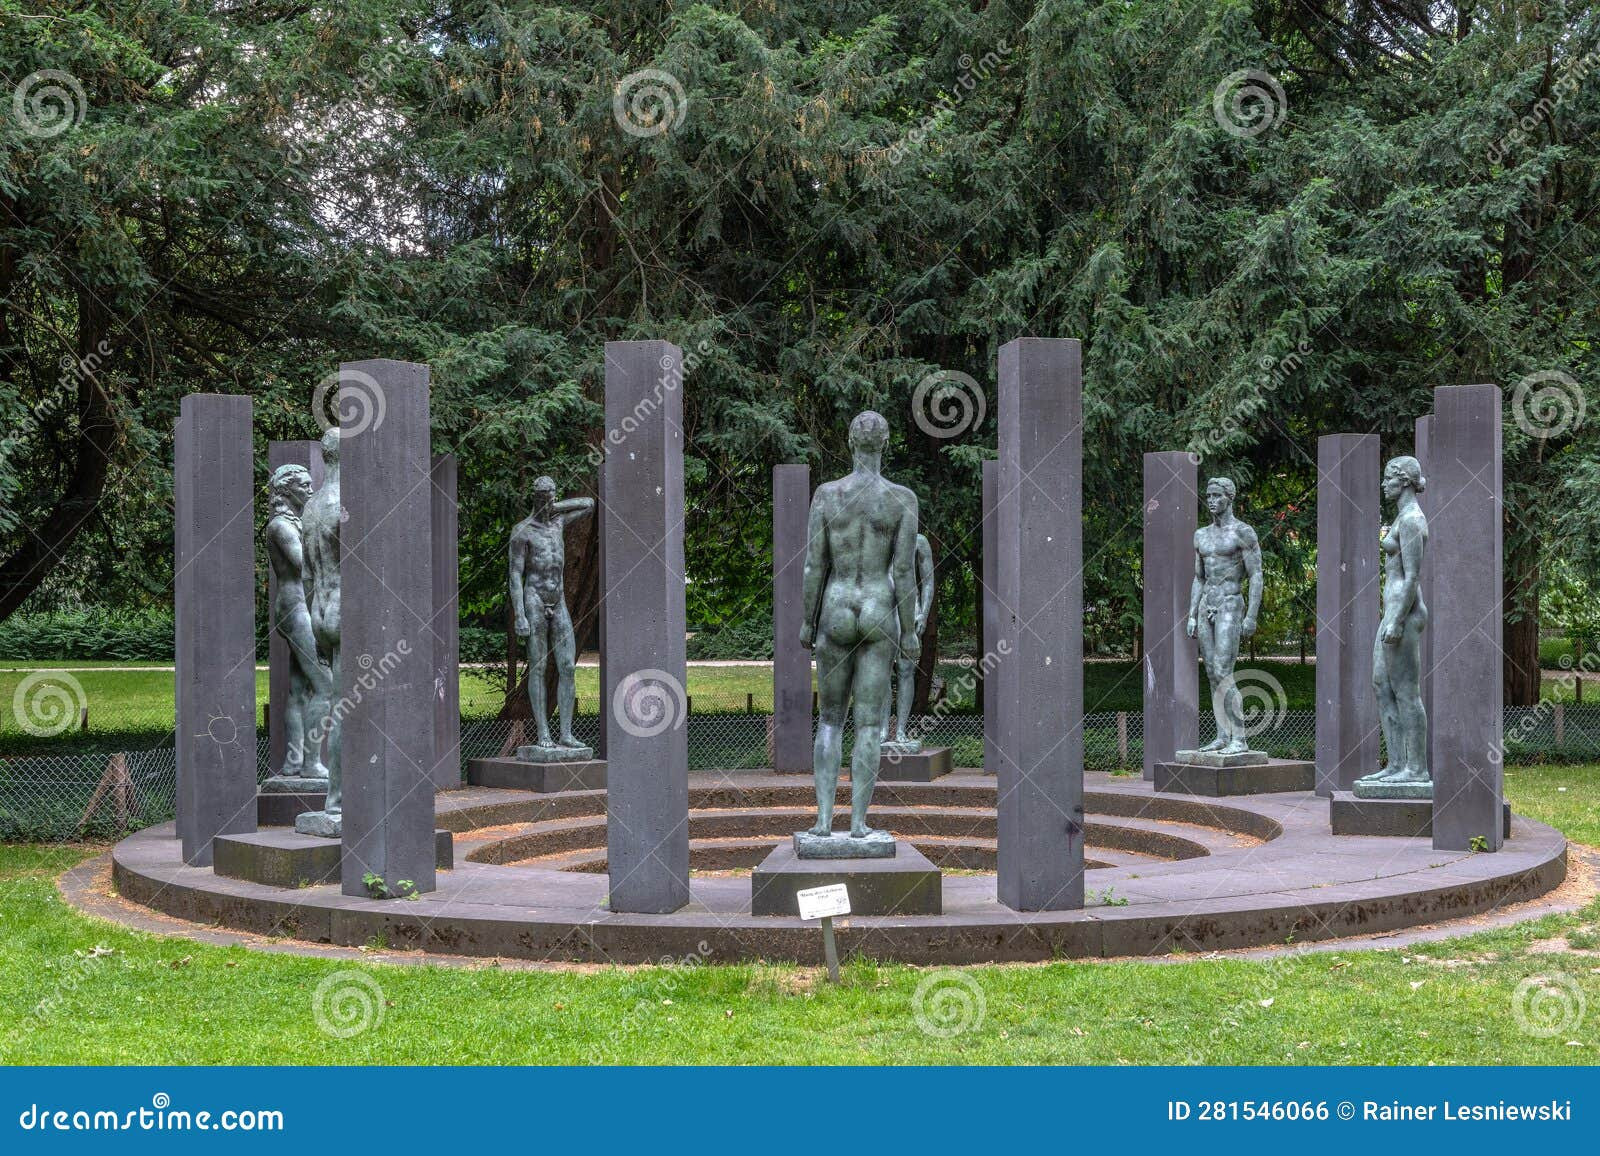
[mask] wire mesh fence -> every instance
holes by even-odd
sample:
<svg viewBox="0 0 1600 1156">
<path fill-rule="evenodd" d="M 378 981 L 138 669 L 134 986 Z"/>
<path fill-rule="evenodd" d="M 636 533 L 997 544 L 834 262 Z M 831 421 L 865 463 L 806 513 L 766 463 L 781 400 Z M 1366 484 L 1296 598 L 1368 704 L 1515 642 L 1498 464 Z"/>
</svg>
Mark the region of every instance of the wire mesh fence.
<svg viewBox="0 0 1600 1156">
<path fill-rule="evenodd" d="M 171 730 L 145 745 L 108 742 L 56 753 L 0 758 L 0 841 L 56 841 L 109 838 L 174 817 L 176 765 Z M 1600 761 L 1600 705 L 1545 704 L 1505 709 L 1506 762 L 1510 763 Z M 687 733 L 690 771 L 756 770 L 770 765 L 771 704 L 743 703 L 741 709 L 704 709 L 704 704 L 692 704 L 682 723 Z M 1131 770 L 1142 766 L 1142 715 L 1138 712 L 1099 712 L 1084 719 L 1084 766 L 1091 770 Z M 983 719 L 979 713 L 938 712 L 913 719 L 912 729 L 926 745 L 950 747 L 956 767 L 983 767 Z M 1289 710 L 1273 716 L 1250 738 L 1253 745 L 1278 758 L 1312 759 L 1315 751 L 1315 716 L 1313 711 Z M 462 724 L 461 755 L 463 770 L 470 759 L 509 755 L 532 738 L 532 723 L 468 717 Z M 601 719 L 593 702 L 581 704 L 573 726 L 576 738 L 598 746 Z M 272 773 L 265 730 L 257 734 L 257 769 L 260 780 Z M 846 726 L 846 751 L 853 732 Z"/>
</svg>

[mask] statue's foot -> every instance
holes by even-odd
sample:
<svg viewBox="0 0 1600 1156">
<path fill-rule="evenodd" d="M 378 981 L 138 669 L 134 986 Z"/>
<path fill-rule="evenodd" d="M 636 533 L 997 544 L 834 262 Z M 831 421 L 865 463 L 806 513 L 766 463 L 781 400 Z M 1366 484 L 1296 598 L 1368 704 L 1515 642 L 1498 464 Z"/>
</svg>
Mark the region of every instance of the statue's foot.
<svg viewBox="0 0 1600 1156">
<path fill-rule="evenodd" d="M 319 761 L 312 766 L 309 770 L 302 771 L 303 777 L 315 779 L 325 779 L 329 778 L 329 771 L 326 765 Z"/>
<path fill-rule="evenodd" d="M 825 822 L 820 820 L 807 833 L 820 839 L 832 836 L 831 821 Z"/>
<path fill-rule="evenodd" d="M 1249 749 L 1247 744 L 1241 739 L 1235 738 L 1227 743 L 1220 749 L 1220 753 L 1227 755 L 1244 753 Z"/>
<path fill-rule="evenodd" d="M 1226 744 L 1226 740 L 1223 736 L 1219 735 L 1210 742 L 1198 748 L 1201 751 L 1211 752 L 1212 751 L 1220 751 Z"/>
<path fill-rule="evenodd" d="M 1414 767 L 1403 767 L 1396 770 L 1392 770 L 1384 781 L 1391 783 L 1424 783 L 1431 782 L 1431 775 Z"/>
<path fill-rule="evenodd" d="M 1383 767 L 1377 771 L 1365 776 L 1358 778 L 1356 782 L 1372 784 L 1389 781 L 1392 773 L 1394 773 L 1394 768 L 1390 767 Z"/>
<path fill-rule="evenodd" d="M 883 831 L 869 827 L 864 823 L 851 825 L 850 837 L 854 839 L 865 839 L 870 837 L 884 835 Z"/>
<path fill-rule="evenodd" d="M 572 749 L 578 749 L 586 745 L 576 740 L 571 734 L 561 736 L 558 745 L 563 748 Z"/>
</svg>

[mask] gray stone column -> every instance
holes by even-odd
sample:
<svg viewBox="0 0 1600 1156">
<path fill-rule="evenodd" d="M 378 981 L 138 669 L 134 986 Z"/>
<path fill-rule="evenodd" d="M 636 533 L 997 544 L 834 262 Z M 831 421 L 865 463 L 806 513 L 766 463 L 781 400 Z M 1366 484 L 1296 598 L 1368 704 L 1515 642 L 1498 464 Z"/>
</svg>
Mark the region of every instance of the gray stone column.
<svg viewBox="0 0 1600 1156">
<path fill-rule="evenodd" d="M 596 499 L 594 532 L 597 536 L 597 581 L 599 592 L 595 606 L 596 620 L 596 641 L 598 656 L 597 684 L 599 689 L 598 716 L 598 729 L 595 742 L 596 757 L 604 761 L 607 757 L 607 734 L 606 715 L 614 688 L 608 676 L 606 621 L 605 609 L 608 591 L 606 583 L 606 514 L 604 494 L 605 467 L 602 459 L 596 467 Z"/>
<path fill-rule="evenodd" d="M 1077 340 L 1024 338 L 1007 343 L 999 353 L 999 422 L 998 581 L 1003 633 L 1012 649 L 1002 662 L 998 704 L 998 838 L 997 895 L 1000 902 L 1019 911 L 1081 908 L 1084 897 L 1082 561 L 1081 524 L 1082 447 L 1080 346 Z"/>
<path fill-rule="evenodd" d="M 1429 629 L 1435 634 L 1433 685 L 1435 715 L 1429 719 L 1430 764 L 1434 782 L 1433 847 L 1444 850 L 1468 850 L 1479 837 L 1485 850 L 1498 850 L 1502 844 L 1503 650 L 1501 390 L 1489 384 L 1436 388 L 1427 477 L 1429 545 L 1425 566 L 1435 572 Z"/>
<path fill-rule="evenodd" d="M 982 464 L 981 483 L 981 585 L 983 640 L 983 653 L 980 657 L 980 669 L 985 671 L 982 682 L 983 767 L 986 773 L 995 774 L 1000 760 L 997 745 L 999 675 L 996 663 L 1004 660 L 1000 642 L 1003 628 L 1001 610 L 998 599 L 998 517 L 996 507 L 999 494 L 1000 461 L 987 458 Z"/>
<path fill-rule="evenodd" d="M 774 704 L 772 758 L 775 772 L 811 773 L 812 769 L 813 722 L 812 717 L 812 655 L 799 641 L 803 615 L 803 583 L 810 500 L 809 466 L 802 464 L 781 464 L 773 466 L 773 606 L 774 640 L 773 686 Z"/>
<path fill-rule="evenodd" d="M 245 396 L 191 394 L 181 399 L 174 454 L 175 574 L 174 578 L 177 824 L 185 864 L 211 866 L 215 837 L 256 831 L 255 571 L 254 476 L 251 400 Z"/>
<path fill-rule="evenodd" d="M 379 875 L 392 895 L 402 894 L 401 880 L 410 880 L 418 893 L 435 890 L 434 786 L 431 774 L 435 753 L 435 677 L 432 621 L 434 617 L 429 382 L 427 365 L 380 359 L 341 365 L 341 379 L 370 379 L 382 401 L 374 416 L 344 427 L 340 444 L 341 499 L 347 515 L 340 534 L 342 700 L 346 710 L 342 727 L 343 821 L 342 891 L 347 895 L 367 896 L 366 874 Z"/>
<path fill-rule="evenodd" d="M 689 900 L 683 493 L 682 353 L 664 340 L 605 343 L 606 467 L 604 473 L 607 678 L 613 689 L 604 707 L 607 745 L 609 909 L 614 912 L 665 913 L 678 909 Z"/>
<path fill-rule="evenodd" d="M 1381 475 L 1380 440 L 1377 435 L 1335 434 L 1318 438 L 1316 669 L 1316 792 L 1326 797 L 1352 788 L 1355 779 L 1379 770 L 1380 729 L 1373 683 L 1373 649 L 1377 633 L 1381 599 L 1378 536 L 1382 515 L 1379 487 Z"/>
<path fill-rule="evenodd" d="M 435 758 L 431 776 L 437 791 L 461 788 L 459 673 L 459 585 L 457 463 L 454 454 L 434 455 L 431 464 L 432 637 L 434 677 L 433 693 Z"/>
<path fill-rule="evenodd" d="M 1433 683 L 1434 649 L 1437 630 L 1431 625 L 1422 638 L 1422 665 L 1421 684 L 1424 707 L 1431 726 L 1434 718 Z M 1429 456 L 1433 416 L 1429 414 L 1415 419 L 1415 456 L 1418 460 L 1425 479 L 1431 482 Z M 1423 567 L 1420 592 L 1425 605 L 1431 609 L 1433 605 L 1433 582 L 1435 567 L 1431 561 Z M 1426 518 L 1431 520 L 1436 504 L 1436 491 L 1430 484 L 1418 498 L 1418 502 Z"/>
<path fill-rule="evenodd" d="M 1197 456 L 1183 450 L 1146 453 L 1143 459 L 1143 778 L 1154 780 L 1156 763 L 1172 763 L 1177 749 L 1192 750 L 1198 746 L 1199 681 L 1196 642 L 1187 636 L 1186 627 L 1194 569 L 1194 534 L 1198 523 Z"/>
<path fill-rule="evenodd" d="M 269 709 L 268 716 L 269 756 L 268 765 L 274 774 L 282 767 L 286 752 L 285 717 L 289 692 L 292 661 L 288 644 L 276 631 L 276 578 L 269 563 L 267 567 L 268 584 L 269 644 Z M 322 484 L 324 473 L 320 445 L 316 440 L 289 440 L 268 442 L 268 477 L 281 466 L 291 464 L 302 465 L 310 473 L 314 490 Z"/>
</svg>

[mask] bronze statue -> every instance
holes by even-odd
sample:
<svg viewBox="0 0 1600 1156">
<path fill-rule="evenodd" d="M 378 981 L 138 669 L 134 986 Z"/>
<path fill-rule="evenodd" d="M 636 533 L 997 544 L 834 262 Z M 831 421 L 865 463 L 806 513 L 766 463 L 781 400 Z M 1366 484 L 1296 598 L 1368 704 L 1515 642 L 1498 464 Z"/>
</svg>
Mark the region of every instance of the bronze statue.
<svg viewBox="0 0 1600 1156">
<path fill-rule="evenodd" d="M 895 724 L 891 738 L 885 738 L 885 746 L 905 752 L 914 753 L 921 750 L 921 739 L 909 736 L 908 729 L 911 708 L 913 702 L 918 661 L 899 654 L 895 661 Z M 930 542 L 920 533 L 916 536 L 915 559 L 917 590 L 914 631 L 919 639 L 924 635 L 935 591 L 934 565 Z M 889 712 L 886 704 L 885 733 L 889 734 L 888 720 Z"/>
<path fill-rule="evenodd" d="M 1242 697 L 1233 677 L 1241 643 L 1255 634 L 1261 600 L 1263 578 L 1259 543 L 1255 530 L 1235 517 L 1231 508 L 1238 489 L 1230 478 L 1218 477 L 1208 480 L 1204 499 L 1213 522 L 1194 533 L 1195 569 L 1186 634 L 1197 641 L 1212 690 L 1212 702 L 1217 732 L 1215 738 L 1199 750 L 1227 755 L 1247 754 Z"/>
<path fill-rule="evenodd" d="M 310 626 L 319 654 L 328 663 L 330 692 L 342 689 L 340 645 L 341 622 L 340 529 L 343 516 L 340 491 L 340 430 L 336 427 L 326 431 L 321 441 L 325 470 L 323 485 L 307 500 L 301 513 L 301 531 L 305 572 L 310 588 L 307 601 Z M 341 763 L 343 702 L 333 704 L 307 734 L 319 742 L 325 732 L 327 743 L 327 794 L 322 811 L 298 815 L 295 824 L 297 832 L 335 838 L 342 834 L 342 778 Z"/>
<path fill-rule="evenodd" d="M 289 688 L 284 710 L 285 753 L 282 766 L 275 771 L 276 779 L 328 779 L 329 771 L 320 759 L 320 742 L 311 744 L 308 759 L 307 730 L 321 738 L 317 723 L 326 717 L 332 697 L 332 675 L 319 659 L 306 592 L 301 514 L 313 492 L 311 475 L 304 466 L 289 464 L 278 467 L 269 482 L 271 514 L 263 533 L 276 586 L 273 609 L 273 627 L 288 645 L 290 657 Z"/>
</svg>

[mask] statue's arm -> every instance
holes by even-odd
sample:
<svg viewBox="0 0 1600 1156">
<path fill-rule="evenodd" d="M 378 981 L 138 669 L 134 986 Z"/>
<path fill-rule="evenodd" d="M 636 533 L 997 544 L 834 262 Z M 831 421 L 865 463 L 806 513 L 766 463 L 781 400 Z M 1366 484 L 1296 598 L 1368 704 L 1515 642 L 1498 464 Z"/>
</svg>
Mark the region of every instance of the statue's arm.
<svg viewBox="0 0 1600 1156">
<path fill-rule="evenodd" d="M 509 593 L 515 620 L 515 632 L 520 636 L 528 634 L 530 629 L 526 616 L 524 588 L 524 576 L 526 561 L 526 550 L 523 535 L 514 531 L 510 543 L 509 566 Z"/>
<path fill-rule="evenodd" d="M 918 507 L 915 495 L 907 490 L 903 497 L 904 511 L 897 529 L 891 565 L 899 624 L 900 648 L 902 655 L 909 659 L 919 658 L 921 646 L 920 633 L 917 628 L 916 537 Z"/>
<path fill-rule="evenodd" d="M 1191 586 L 1191 596 L 1186 631 L 1189 637 L 1195 637 L 1197 633 L 1199 604 L 1202 592 L 1205 569 L 1204 561 L 1199 549 L 1199 536 L 1197 531 L 1194 540 L 1194 574 Z"/>
<path fill-rule="evenodd" d="M 590 515 L 595 507 L 595 499 L 587 497 L 573 497 L 555 503 L 553 509 L 561 517 L 564 525 L 568 525 Z"/>
<path fill-rule="evenodd" d="M 1250 638 L 1255 632 L 1262 599 L 1264 577 L 1259 540 L 1253 528 L 1245 527 L 1243 559 L 1248 581 L 1248 599 L 1246 615 L 1241 631 L 1243 637 Z"/>
<path fill-rule="evenodd" d="M 916 609 L 916 631 L 919 637 L 925 628 L 930 612 L 935 590 L 935 567 L 930 543 L 924 535 L 916 535 L 915 561 L 919 585 Z"/>
<path fill-rule="evenodd" d="M 800 641 L 803 646 L 809 647 L 813 644 L 829 567 L 824 496 L 820 491 L 811 505 L 808 521 L 807 545 L 802 586 L 803 612 Z"/>
<path fill-rule="evenodd" d="M 285 571 L 304 578 L 304 553 L 301 533 L 291 527 L 285 519 L 276 517 L 268 525 L 266 535 L 270 551 L 282 558 Z"/>
</svg>

